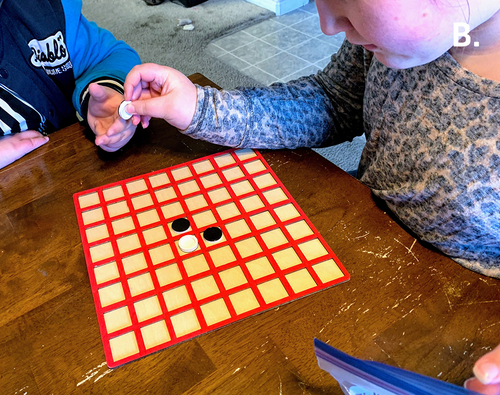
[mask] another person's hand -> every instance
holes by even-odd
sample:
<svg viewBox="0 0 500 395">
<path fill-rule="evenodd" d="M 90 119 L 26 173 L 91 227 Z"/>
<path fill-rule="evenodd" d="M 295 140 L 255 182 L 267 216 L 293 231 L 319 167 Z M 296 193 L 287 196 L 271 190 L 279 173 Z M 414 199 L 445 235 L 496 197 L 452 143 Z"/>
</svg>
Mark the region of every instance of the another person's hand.
<svg viewBox="0 0 500 395">
<path fill-rule="evenodd" d="M 0 169 L 10 164 L 30 152 L 44 144 L 50 139 L 37 131 L 29 130 L 11 135 L 4 136 L 0 138 Z"/>
<path fill-rule="evenodd" d="M 136 66 L 132 69 L 126 78 L 124 86 L 125 90 L 125 99 L 133 101 L 126 108 L 129 113 L 136 114 L 132 118 L 134 124 L 142 123 L 143 127 L 147 127 L 151 118 L 162 118 L 174 127 L 183 130 L 189 126 L 196 110 L 197 94 L 196 86 L 182 73 L 169 67 L 150 63 Z"/>
<path fill-rule="evenodd" d="M 495 349 L 481 357 L 475 364 L 473 370 L 475 377 L 466 381 L 464 385 L 467 389 L 486 395 L 500 395 L 500 345 L 495 348 Z"/>
<path fill-rule="evenodd" d="M 120 104 L 124 99 L 123 95 L 112 89 L 95 83 L 89 85 L 89 93 L 90 97 L 88 106 L 87 121 L 96 136 L 95 144 L 99 146 L 104 150 L 109 152 L 113 152 L 123 147 L 133 136 L 137 127 L 131 120 L 125 121 L 118 114 L 118 108 Z"/>
</svg>

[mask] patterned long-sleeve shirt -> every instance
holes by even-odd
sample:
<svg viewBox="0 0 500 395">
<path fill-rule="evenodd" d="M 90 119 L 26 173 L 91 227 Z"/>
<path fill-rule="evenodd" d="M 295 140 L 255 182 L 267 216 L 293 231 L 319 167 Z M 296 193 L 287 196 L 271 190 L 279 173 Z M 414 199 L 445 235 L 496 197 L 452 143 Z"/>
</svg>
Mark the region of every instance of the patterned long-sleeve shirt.
<svg viewBox="0 0 500 395">
<path fill-rule="evenodd" d="M 364 133 L 367 141 L 359 163 L 358 176 L 378 197 L 384 200 L 395 215 L 422 240 L 429 243 L 465 267 L 492 277 L 500 278 L 500 83 L 482 78 L 464 69 L 447 53 L 429 64 L 405 70 L 390 69 L 376 60 L 370 52 L 345 42 L 328 66 L 317 74 L 284 84 L 275 84 L 269 87 L 241 89 L 230 92 L 198 86 L 198 102 L 193 123 L 183 132 L 195 138 L 227 146 L 262 148 L 316 147 L 344 142 Z"/>
</svg>

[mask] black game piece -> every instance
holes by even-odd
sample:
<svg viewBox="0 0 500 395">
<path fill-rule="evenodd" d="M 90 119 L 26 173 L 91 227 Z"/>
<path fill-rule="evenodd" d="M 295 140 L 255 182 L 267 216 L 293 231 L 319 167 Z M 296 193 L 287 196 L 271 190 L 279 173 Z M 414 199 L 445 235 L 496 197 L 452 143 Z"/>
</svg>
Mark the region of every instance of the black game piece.
<svg viewBox="0 0 500 395">
<path fill-rule="evenodd" d="M 172 222 L 172 228 L 175 232 L 180 233 L 186 232 L 190 227 L 190 223 L 188 219 L 184 218 L 180 218 L 175 220 Z"/>
<path fill-rule="evenodd" d="M 222 231 L 220 228 L 216 227 L 209 227 L 203 232 L 203 236 L 205 240 L 211 242 L 215 242 L 221 239 L 222 237 Z"/>
</svg>

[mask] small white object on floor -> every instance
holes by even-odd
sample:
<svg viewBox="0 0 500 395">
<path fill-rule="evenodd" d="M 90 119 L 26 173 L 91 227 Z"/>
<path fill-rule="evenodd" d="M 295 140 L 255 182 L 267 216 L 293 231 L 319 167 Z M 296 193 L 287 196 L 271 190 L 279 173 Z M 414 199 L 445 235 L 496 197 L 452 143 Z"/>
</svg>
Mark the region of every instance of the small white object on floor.
<svg viewBox="0 0 500 395">
<path fill-rule="evenodd" d="M 188 24 L 183 26 L 183 30 L 194 30 L 194 25 L 192 24 Z"/>
<path fill-rule="evenodd" d="M 189 19 L 179 19 L 178 27 L 179 26 L 183 26 L 187 25 L 192 24 L 192 21 Z"/>
<path fill-rule="evenodd" d="M 133 114 L 128 113 L 126 109 L 127 105 L 131 103 L 131 101 L 122 101 L 120 105 L 119 104 L 118 112 L 121 118 L 125 120 L 129 120 L 131 118 Z"/>
<path fill-rule="evenodd" d="M 194 251 L 195 251 L 198 246 L 198 242 L 197 238 L 193 235 L 185 235 L 179 239 L 179 247 L 183 252 L 188 253 Z"/>
</svg>

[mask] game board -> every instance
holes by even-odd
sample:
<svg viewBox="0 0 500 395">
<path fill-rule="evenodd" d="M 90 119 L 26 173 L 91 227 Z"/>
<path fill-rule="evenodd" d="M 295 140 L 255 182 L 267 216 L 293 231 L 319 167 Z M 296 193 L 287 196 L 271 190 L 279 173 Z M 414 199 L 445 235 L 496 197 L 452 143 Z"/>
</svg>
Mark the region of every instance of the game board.
<svg viewBox="0 0 500 395">
<path fill-rule="evenodd" d="M 112 368 L 274 307 L 347 280 L 349 275 L 337 258 L 258 151 L 245 149 L 226 151 L 176 166 L 75 194 L 74 199 L 81 236 L 107 363 Z M 222 231 L 222 238 L 214 241 L 204 240 L 208 229 Z M 197 244 L 193 251 L 179 248 L 179 243 L 186 241 L 186 234 Z M 182 218 L 187 219 L 188 231 L 176 226 L 182 233 L 172 229 L 172 224 Z"/>
</svg>

